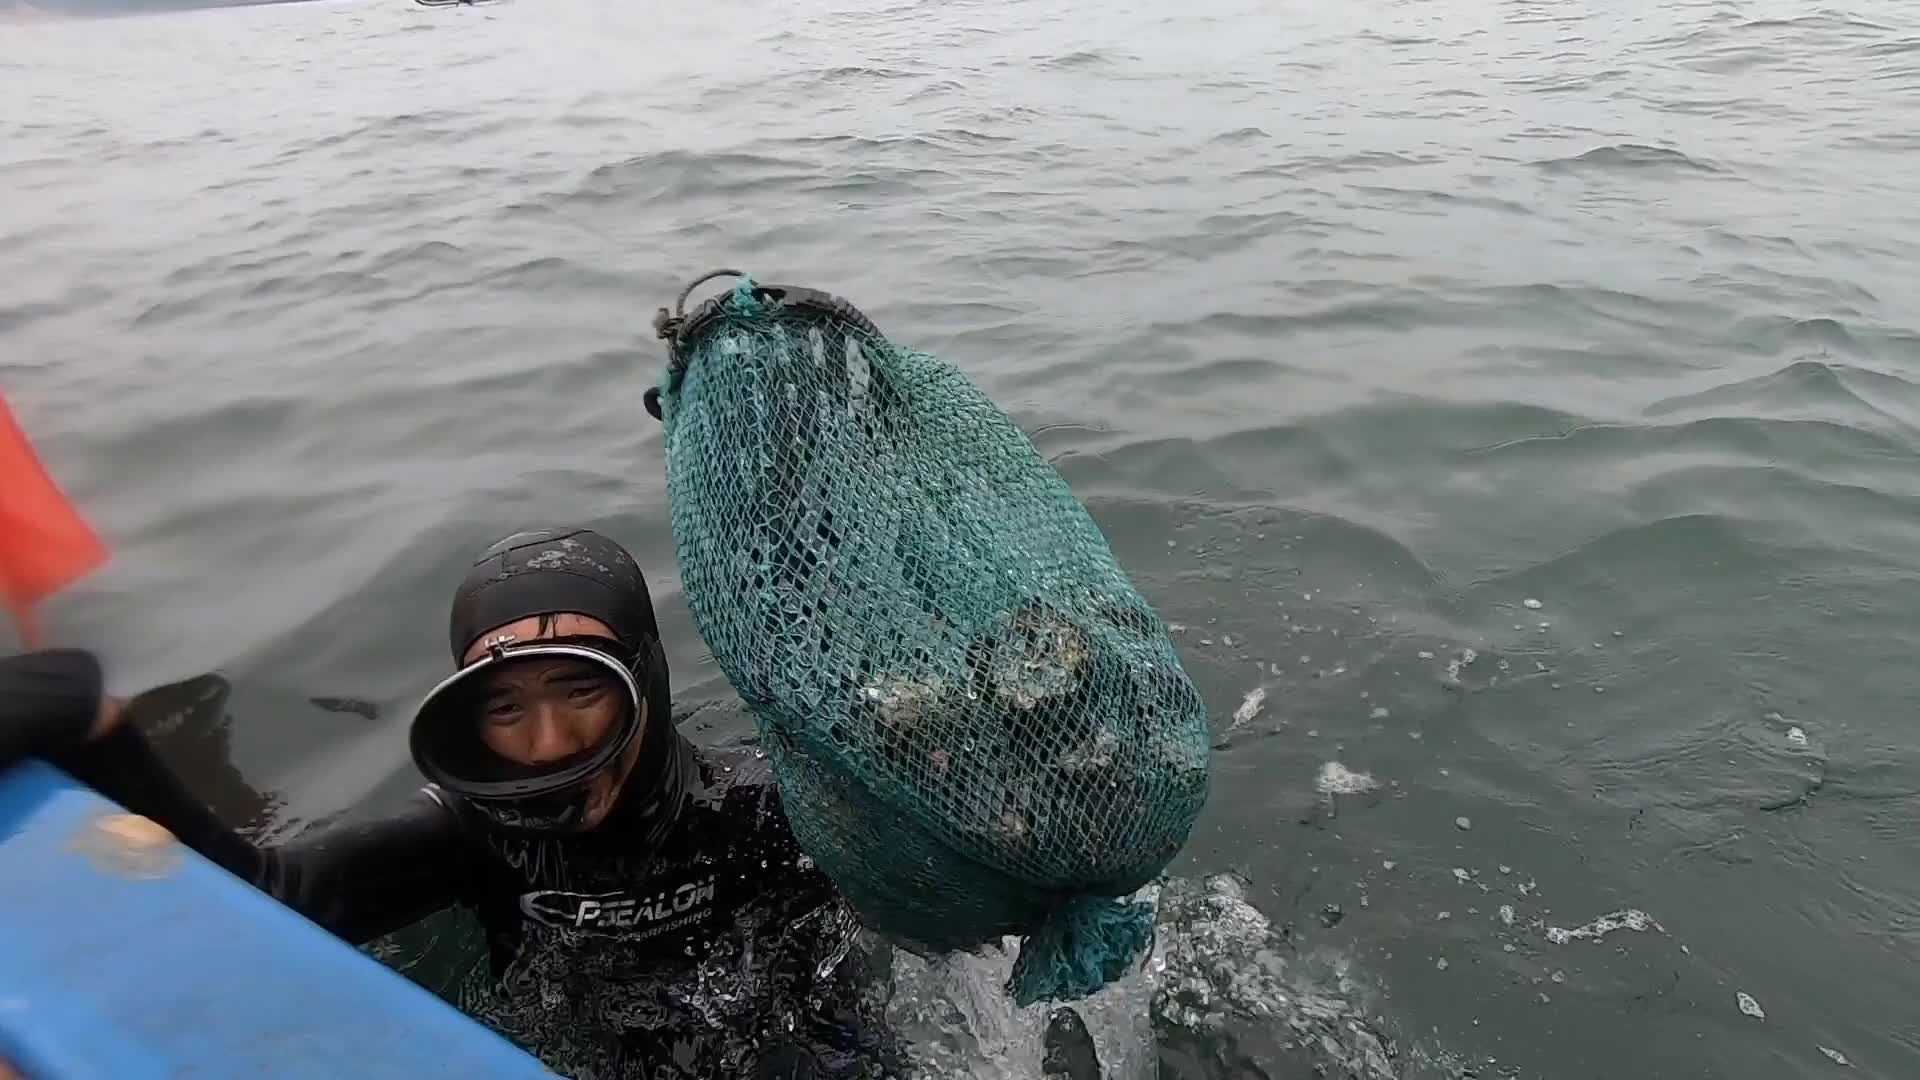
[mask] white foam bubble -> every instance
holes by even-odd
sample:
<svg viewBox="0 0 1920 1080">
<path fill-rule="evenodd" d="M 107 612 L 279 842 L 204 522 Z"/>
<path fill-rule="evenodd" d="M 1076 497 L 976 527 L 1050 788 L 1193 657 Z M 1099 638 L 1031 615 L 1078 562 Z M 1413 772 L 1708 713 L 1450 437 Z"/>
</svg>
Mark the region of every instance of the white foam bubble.
<svg viewBox="0 0 1920 1080">
<path fill-rule="evenodd" d="M 1379 787 L 1378 781 L 1369 773 L 1355 771 L 1336 761 L 1329 761 L 1321 767 L 1316 782 L 1317 788 L 1322 795 L 1329 796 L 1359 794 L 1374 790 Z"/>
<path fill-rule="evenodd" d="M 1230 731 L 1237 729 L 1257 717 L 1263 709 L 1267 694 L 1266 687 L 1258 686 L 1248 691 L 1240 705 L 1233 714 L 1228 729 Z"/>
<path fill-rule="evenodd" d="M 1563 945 L 1575 940 L 1587 940 L 1598 941 L 1608 934 L 1622 930 L 1644 932 L 1650 929 L 1663 933 L 1665 929 L 1645 912 L 1638 909 L 1625 909 L 1603 915 L 1584 925 L 1571 929 L 1548 927 L 1545 935 L 1554 944 Z"/>
</svg>

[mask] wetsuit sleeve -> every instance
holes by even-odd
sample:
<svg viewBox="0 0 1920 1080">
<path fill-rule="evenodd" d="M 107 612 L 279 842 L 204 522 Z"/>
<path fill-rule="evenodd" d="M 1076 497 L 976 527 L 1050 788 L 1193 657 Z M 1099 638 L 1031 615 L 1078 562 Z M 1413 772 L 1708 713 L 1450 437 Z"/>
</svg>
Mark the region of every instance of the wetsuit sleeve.
<svg viewBox="0 0 1920 1080">
<path fill-rule="evenodd" d="M 222 823 L 162 762 L 139 730 L 123 723 L 106 736 L 49 757 L 76 778 L 130 810 L 156 821 L 201 855 L 342 938 L 358 945 L 410 924 L 435 911 L 472 899 L 480 872 L 475 849 L 452 812 L 423 790 L 396 813 L 368 821 L 343 820 L 312 828 L 284 844 L 260 847 Z"/>
<path fill-rule="evenodd" d="M 56 754 L 83 744 L 98 714 L 103 690 L 100 664 L 92 654 L 82 650 L 53 649 L 0 659 L 0 768 L 28 757 Z"/>
</svg>

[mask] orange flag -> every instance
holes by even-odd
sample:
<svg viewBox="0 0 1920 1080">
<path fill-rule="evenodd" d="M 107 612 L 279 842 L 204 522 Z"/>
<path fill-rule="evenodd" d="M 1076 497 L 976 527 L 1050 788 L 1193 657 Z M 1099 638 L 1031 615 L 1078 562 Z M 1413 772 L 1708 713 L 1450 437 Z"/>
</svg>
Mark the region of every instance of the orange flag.
<svg viewBox="0 0 1920 1080">
<path fill-rule="evenodd" d="M 47 472 L 4 399 L 0 395 L 0 599 L 10 609 L 28 646 L 36 647 L 42 642 L 32 612 L 37 604 L 104 563 L 108 552 L 98 536 L 66 499 Z"/>
</svg>

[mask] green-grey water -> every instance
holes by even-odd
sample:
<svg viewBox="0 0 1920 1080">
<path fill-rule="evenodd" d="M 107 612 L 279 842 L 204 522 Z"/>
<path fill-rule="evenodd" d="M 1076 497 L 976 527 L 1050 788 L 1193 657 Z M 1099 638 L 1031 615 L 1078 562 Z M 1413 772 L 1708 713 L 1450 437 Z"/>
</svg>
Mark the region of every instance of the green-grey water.
<svg viewBox="0 0 1920 1080">
<path fill-rule="evenodd" d="M 584 521 L 628 543 L 656 579 L 681 697 L 701 738 L 746 731 L 677 591 L 657 426 L 639 407 L 663 360 L 647 321 L 687 276 L 721 263 L 847 295 L 896 337 L 958 363 L 1037 436 L 1177 635 L 1221 732 L 1213 799 L 1176 872 L 1189 882 L 1233 871 L 1287 962 L 1329 974 L 1395 1044 L 1396 1075 L 1648 1078 L 1920 1075 L 1920 884 L 1916 640 L 1920 640 L 1920 13 L 1889 1 L 1816 7 L 1777 0 L 1362 0 L 1341 4 L 860 0 L 641 6 L 569 0 L 444 11 L 357 0 L 95 21 L 15 20 L 0 25 L 0 385 L 63 483 L 115 547 L 112 565 L 47 612 L 59 638 L 102 648 L 121 692 L 217 668 L 235 682 L 230 722 L 168 743 L 224 811 L 274 832 L 407 790 L 406 709 L 446 668 L 443 607 L 470 551 L 527 522 Z M 1283 985 L 1233 961 L 1230 934 L 1206 962 L 1241 1014 L 1209 1024 L 1157 1018 L 1162 1077 L 1297 1076 Z"/>
</svg>

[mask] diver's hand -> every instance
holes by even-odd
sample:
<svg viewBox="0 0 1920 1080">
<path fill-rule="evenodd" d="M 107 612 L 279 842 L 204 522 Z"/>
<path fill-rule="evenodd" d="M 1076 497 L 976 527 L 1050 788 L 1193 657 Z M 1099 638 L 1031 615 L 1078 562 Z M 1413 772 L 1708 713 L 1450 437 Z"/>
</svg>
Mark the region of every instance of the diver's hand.
<svg viewBox="0 0 1920 1080">
<path fill-rule="evenodd" d="M 122 721 L 122 704 L 104 694 L 103 674 L 98 659 L 89 651 L 74 649 L 47 649 L 0 659 L 0 768 L 27 757 L 56 757 L 113 731 Z"/>
<path fill-rule="evenodd" d="M 89 740 L 96 740 L 108 734 L 121 723 L 125 715 L 125 702 L 102 693 L 94 721 L 87 736 Z"/>
</svg>

